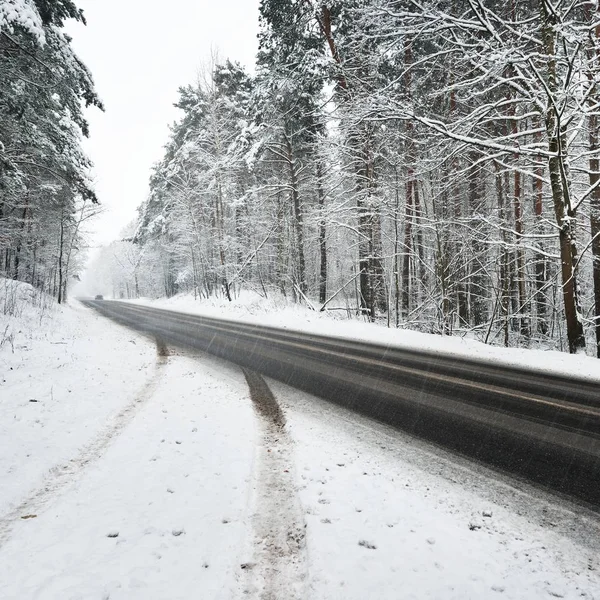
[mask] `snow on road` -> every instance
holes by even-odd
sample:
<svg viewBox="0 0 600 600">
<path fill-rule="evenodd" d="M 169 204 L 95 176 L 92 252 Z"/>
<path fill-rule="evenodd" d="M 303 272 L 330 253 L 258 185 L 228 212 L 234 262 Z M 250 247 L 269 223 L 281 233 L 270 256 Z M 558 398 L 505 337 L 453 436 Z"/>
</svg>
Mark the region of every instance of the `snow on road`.
<svg viewBox="0 0 600 600">
<path fill-rule="evenodd" d="M 600 598 L 600 537 L 597 518 L 499 478 L 439 450 L 278 383 L 267 382 L 283 410 L 284 425 L 266 411 L 255 410 L 243 371 L 211 357 L 173 352 L 167 357 L 158 357 L 153 342 L 116 325 L 81 307 L 55 313 L 53 323 L 23 329 L 14 351 L 0 348 L 0 595 L 1 600 L 149 600 L 253 598 L 257 600 L 321 599 L 505 599 Z"/>
<path fill-rule="evenodd" d="M 181 356 L 158 358 L 151 343 L 114 325 L 88 311 L 79 310 L 75 319 L 86 324 L 76 343 L 83 344 L 90 334 L 95 350 L 94 363 L 108 377 L 88 378 L 86 390 L 82 388 L 54 397 L 54 410 L 39 414 L 34 423 L 2 431 L 2 455 L 15 443 L 23 449 L 6 473 L 3 466 L 2 507 L 10 507 L 0 518 L 4 526 L 0 546 L 0 596 L 3 600 L 93 598 L 191 598 L 201 589 L 202 597 L 227 599 L 237 595 L 239 565 L 252 559 L 244 555 L 255 443 L 255 421 L 243 373 L 224 364 L 205 369 L 195 360 Z M 92 356 L 78 353 L 61 371 L 46 370 L 35 378 L 42 390 L 51 385 L 67 389 L 64 376 L 90 375 L 83 362 Z M 9 423 L 15 406 L 25 406 L 36 384 L 26 381 L 2 389 L 2 425 Z M 105 407 L 104 414 L 83 422 L 89 431 L 80 434 L 81 448 L 60 433 L 61 428 L 75 428 L 83 408 L 108 401 L 109 392 L 119 399 L 110 398 L 116 414 Z M 54 432 L 55 439 L 30 437 L 20 440 L 20 432 L 29 426 Z M 24 464 L 36 463 L 40 479 L 37 486 L 29 485 L 34 469 L 20 470 L 19 458 L 29 455 Z M 135 414 L 123 428 L 114 427 L 128 407 L 135 407 Z M 97 442 L 106 439 L 107 424 L 114 429 L 109 443 Z M 136 351 L 120 350 L 133 338 Z M 122 374 L 113 390 L 110 379 Z M 64 458 L 72 451 L 73 460 Z"/>
<path fill-rule="evenodd" d="M 600 371 L 596 357 L 570 354 L 538 347 L 528 348 L 507 348 L 484 343 L 473 338 L 459 335 L 445 336 L 386 326 L 384 322 L 370 323 L 357 320 L 352 309 L 329 312 L 321 312 L 283 298 L 274 296 L 266 299 L 253 292 L 245 290 L 232 302 L 220 297 L 198 300 L 186 293 L 169 298 L 130 300 L 129 302 L 186 313 L 218 318 L 225 318 L 246 323 L 278 327 L 310 334 L 333 336 L 359 342 L 370 343 L 414 351 L 419 351 L 474 360 L 484 363 L 527 369 L 591 381 L 600 382 Z"/>
<path fill-rule="evenodd" d="M 252 597 L 258 597 L 268 600 L 283 598 L 287 600 L 301 600 L 307 597 L 306 525 L 303 508 L 299 500 L 295 483 L 294 448 L 287 430 L 285 417 L 276 399 L 262 377 L 251 371 L 244 370 L 255 408 L 260 416 L 260 444 L 257 448 L 257 459 L 255 467 L 253 508 L 254 554 L 256 563 L 247 572 L 244 592 Z"/>
<path fill-rule="evenodd" d="M 63 471 L 73 471 L 110 439 L 111 433 L 127 420 L 127 414 L 121 414 L 139 395 L 144 396 L 144 388 L 157 373 L 156 353 L 150 344 L 140 342 L 141 338 L 84 309 L 53 308 L 40 317 L 37 309 L 25 304 L 24 313 L 16 317 L 0 316 L 13 337 L 14 353 L 7 343 L 0 350 L 0 514 L 5 514 L 19 505 L 25 498 L 37 494 L 36 487 L 48 475 L 48 481 L 56 482 Z M 58 472 L 47 473 L 59 465 Z"/>
<path fill-rule="evenodd" d="M 488 472 L 432 446 L 270 379 L 269 385 L 284 408 L 291 438 L 294 442 L 299 496 L 307 517 L 308 597 L 315 600 L 362 600 L 366 598 L 416 600 L 434 599 L 455 600 L 490 598 L 507 599 L 600 598 L 600 523 L 596 517 L 573 507 L 557 505 L 550 497 L 522 484 L 515 488 L 512 480 L 502 481 Z"/>
<path fill-rule="evenodd" d="M 165 365 L 161 381 L 126 431 L 116 439 L 101 459 L 37 518 L 20 522 L 0 552 L 0 597 L 17 599 L 32 598 L 148 598 L 181 599 L 196 597 L 197 590 L 202 590 L 200 597 L 226 599 L 235 596 L 240 564 L 250 559 L 241 552 L 246 538 L 247 501 L 253 454 L 253 418 L 241 376 L 229 376 L 226 369 L 202 372 L 192 359 L 174 358 Z"/>
</svg>

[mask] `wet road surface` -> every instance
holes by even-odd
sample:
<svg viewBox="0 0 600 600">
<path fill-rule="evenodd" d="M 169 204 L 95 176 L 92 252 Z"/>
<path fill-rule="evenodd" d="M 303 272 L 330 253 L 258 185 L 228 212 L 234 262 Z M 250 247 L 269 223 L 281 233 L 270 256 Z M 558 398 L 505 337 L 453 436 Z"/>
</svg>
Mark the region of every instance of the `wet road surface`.
<svg viewBox="0 0 600 600">
<path fill-rule="evenodd" d="M 402 349 L 187 314 L 115 301 L 81 300 L 85 305 L 120 323 L 170 344 L 203 350 L 351 409 L 501 470 L 582 502 L 600 512 L 600 389 L 592 382 L 454 357 Z"/>
</svg>

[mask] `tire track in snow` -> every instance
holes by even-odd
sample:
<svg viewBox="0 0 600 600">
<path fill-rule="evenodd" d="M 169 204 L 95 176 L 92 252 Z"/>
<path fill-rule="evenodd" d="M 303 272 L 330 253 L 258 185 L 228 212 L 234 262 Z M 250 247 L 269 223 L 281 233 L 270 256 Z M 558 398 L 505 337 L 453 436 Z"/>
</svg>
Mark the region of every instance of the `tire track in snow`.
<svg viewBox="0 0 600 600">
<path fill-rule="evenodd" d="M 99 432 L 93 440 L 81 448 L 78 454 L 65 464 L 57 465 L 50 469 L 40 486 L 8 513 L 0 517 L 0 548 L 10 539 L 14 525 L 24 519 L 34 518 L 44 511 L 46 507 L 70 485 L 76 481 L 87 467 L 102 457 L 111 443 L 126 427 L 132 420 L 140 409 L 153 394 L 160 380 L 164 368 L 168 361 L 167 357 L 159 355 L 153 373 L 131 401 L 118 412 L 107 426 Z"/>
<path fill-rule="evenodd" d="M 261 376 L 253 371 L 243 369 L 255 409 L 261 417 L 262 446 L 258 450 L 257 469 L 255 483 L 255 509 L 253 521 L 255 539 L 253 562 L 242 565 L 248 574 L 244 591 L 245 597 L 253 597 L 262 600 L 299 600 L 306 596 L 307 569 L 304 519 L 295 488 L 293 470 L 292 441 L 285 429 L 285 417 L 271 391 Z"/>
</svg>

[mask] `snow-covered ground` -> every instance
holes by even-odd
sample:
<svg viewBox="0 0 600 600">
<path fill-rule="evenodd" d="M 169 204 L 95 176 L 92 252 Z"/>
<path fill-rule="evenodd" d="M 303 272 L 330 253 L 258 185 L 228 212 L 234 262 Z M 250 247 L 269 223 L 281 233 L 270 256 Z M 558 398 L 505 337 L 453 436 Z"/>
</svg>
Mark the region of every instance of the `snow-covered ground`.
<svg viewBox="0 0 600 600">
<path fill-rule="evenodd" d="M 136 303 L 183 312 L 278 327 L 322 335 L 327 335 L 409 349 L 425 351 L 473 359 L 484 362 L 524 368 L 600 382 L 600 362 L 596 358 L 583 355 L 570 355 L 563 352 L 521 348 L 507 348 L 489 345 L 467 337 L 434 335 L 405 329 L 388 328 L 383 323 L 369 323 L 348 317 L 344 311 L 320 312 L 279 297 L 266 299 L 251 291 L 243 291 L 241 295 L 232 302 L 214 297 L 207 300 L 196 300 L 189 293 L 155 300 L 143 299 L 129 301 Z"/>
<path fill-rule="evenodd" d="M 201 588 L 208 598 L 230 598 L 236 596 L 237 574 L 245 557 L 240 555 L 247 535 L 246 518 L 255 444 L 254 418 L 243 374 L 226 365 L 205 369 L 201 363 L 182 356 L 158 357 L 153 342 L 120 327 L 75 303 L 73 307 L 54 308 L 41 322 L 32 320 L 35 310 L 27 306 L 19 318 L 1 317 L 17 333 L 13 352 L 6 345 L 0 351 L 2 382 L 0 389 L 0 594 L 2 600 L 93 598 L 191 598 Z"/>
<path fill-rule="evenodd" d="M 158 356 L 153 342 L 112 323 L 75 303 L 70 307 L 52 309 L 40 323 L 32 306 L 17 317 L 0 316 L 0 326 L 16 333 L 13 343 L 0 347 L 0 594 L 1 600 L 153 600 L 246 598 L 348 600 L 381 599 L 600 598 L 600 520 L 582 510 L 495 475 L 433 447 L 276 382 L 267 381 L 288 422 L 282 428 L 254 409 L 245 377 L 239 368 L 205 355 L 192 356 L 176 351 L 165 357 Z"/>
<path fill-rule="evenodd" d="M 594 517 L 585 517 L 576 510 L 558 505 L 525 484 L 515 488 L 513 483 L 385 426 L 270 380 L 269 384 L 284 407 L 294 448 L 298 492 L 307 523 L 308 595 L 310 599 L 433 599 L 454 600 L 494 598 L 515 599 L 600 598 L 600 522 Z"/>
<path fill-rule="evenodd" d="M 72 460 L 86 460 L 87 448 L 92 456 L 98 446 L 109 444 L 112 431 L 129 418 L 128 402 L 143 390 L 156 374 L 156 358 L 152 347 L 124 329 L 116 327 L 81 308 L 61 307 L 48 303 L 41 310 L 39 298 L 28 285 L 20 284 L 13 301 L 20 307 L 13 316 L 0 313 L 0 333 L 7 341 L 0 348 L 0 445 L 0 513 L 4 514 L 15 509 L 27 493 L 31 493 L 49 470 L 59 465 L 66 472 L 76 467 Z M 0 306 L 6 305 L 0 296 Z"/>
</svg>

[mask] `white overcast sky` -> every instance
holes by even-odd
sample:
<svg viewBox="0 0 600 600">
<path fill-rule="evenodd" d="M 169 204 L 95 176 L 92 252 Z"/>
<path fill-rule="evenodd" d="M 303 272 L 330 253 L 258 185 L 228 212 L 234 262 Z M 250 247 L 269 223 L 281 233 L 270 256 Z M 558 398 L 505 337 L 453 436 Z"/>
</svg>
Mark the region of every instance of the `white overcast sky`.
<svg viewBox="0 0 600 600">
<path fill-rule="evenodd" d="M 216 49 L 221 57 L 237 60 L 252 70 L 257 47 L 258 15 L 258 0 L 78 0 L 77 5 L 84 9 L 88 26 L 72 25 L 68 28 L 75 50 L 92 72 L 98 92 L 105 105 L 106 113 L 94 109 L 87 112 L 91 131 L 90 139 L 85 141 L 85 149 L 95 164 L 94 173 L 97 193 L 106 211 L 94 224 L 93 245 L 105 244 L 117 238 L 121 229 L 136 216 L 135 208 L 147 197 L 150 167 L 162 157 L 162 148 L 168 137 L 168 127 L 178 116 L 179 111 L 173 107 L 179 86 L 194 82 L 199 68 L 210 58 L 211 50 Z"/>
</svg>

